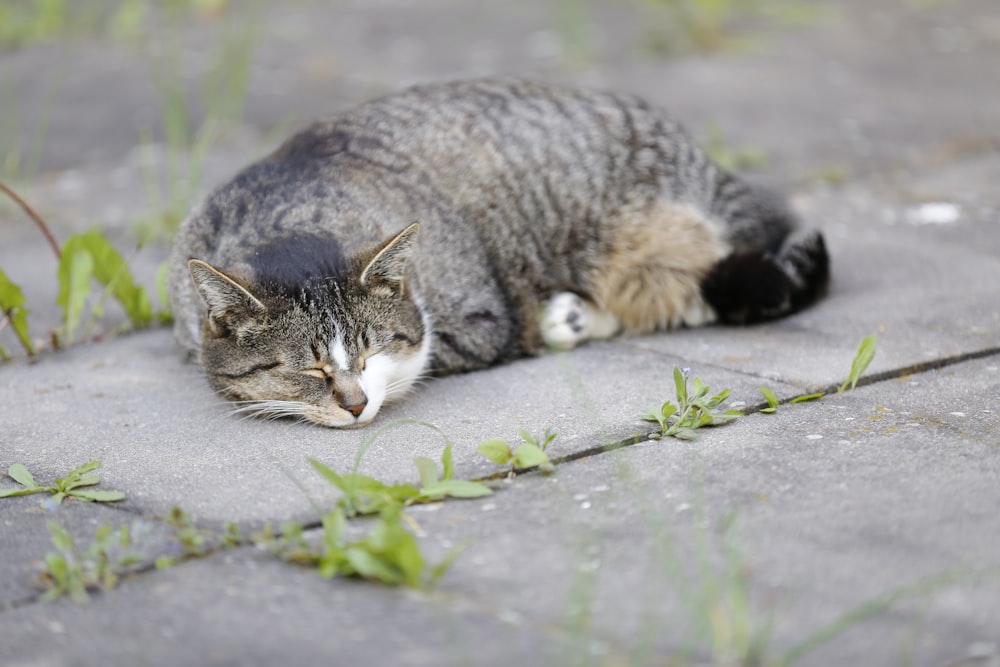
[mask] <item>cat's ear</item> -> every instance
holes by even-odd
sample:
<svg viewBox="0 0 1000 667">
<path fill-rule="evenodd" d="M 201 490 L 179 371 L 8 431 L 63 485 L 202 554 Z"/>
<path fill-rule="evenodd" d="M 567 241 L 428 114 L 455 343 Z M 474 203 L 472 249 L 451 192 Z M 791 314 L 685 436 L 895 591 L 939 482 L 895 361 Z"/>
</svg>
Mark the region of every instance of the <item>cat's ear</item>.
<svg viewBox="0 0 1000 667">
<path fill-rule="evenodd" d="M 241 322 L 251 319 L 262 317 L 266 311 L 265 306 L 244 287 L 221 271 L 200 260 L 192 259 L 187 263 L 193 281 L 199 293 L 207 306 L 209 322 L 214 332 L 221 335 L 234 328 Z"/>
<path fill-rule="evenodd" d="M 382 283 L 398 288 L 402 285 L 405 275 L 405 271 L 420 225 L 419 223 L 414 223 L 384 243 L 382 247 L 362 271 L 360 279 L 362 286 L 372 285 Z"/>
</svg>

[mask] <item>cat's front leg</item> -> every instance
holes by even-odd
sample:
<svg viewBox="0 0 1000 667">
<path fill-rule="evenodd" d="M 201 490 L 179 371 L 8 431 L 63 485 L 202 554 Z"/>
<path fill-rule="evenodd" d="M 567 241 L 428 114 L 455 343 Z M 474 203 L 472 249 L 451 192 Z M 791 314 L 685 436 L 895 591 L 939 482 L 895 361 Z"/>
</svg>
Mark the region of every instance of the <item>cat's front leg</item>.
<svg viewBox="0 0 1000 667">
<path fill-rule="evenodd" d="M 541 316 L 540 325 L 544 342 L 551 348 L 565 350 L 571 349 L 588 340 L 611 338 L 621 330 L 621 323 L 615 315 L 602 310 L 589 301 L 572 292 L 562 292 L 554 295 L 546 305 Z"/>
</svg>

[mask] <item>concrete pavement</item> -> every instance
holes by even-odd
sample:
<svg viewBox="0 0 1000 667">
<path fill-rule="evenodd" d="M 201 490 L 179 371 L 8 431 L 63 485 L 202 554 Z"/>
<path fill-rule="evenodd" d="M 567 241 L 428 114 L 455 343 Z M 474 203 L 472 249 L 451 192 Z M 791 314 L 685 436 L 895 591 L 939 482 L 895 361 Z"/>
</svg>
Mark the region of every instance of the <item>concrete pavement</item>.
<svg viewBox="0 0 1000 667">
<path fill-rule="evenodd" d="M 826 233 L 835 275 L 829 296 L 814 308 L 781 322 L 748 328 L 712 328 L 606 342 L 482 372 L 430 381 L 409 399 L 382 412 L 376 426 L 414 418 L 434 424 L 454 443 L 456 477 L 484 477 L 499 470 L 474 450 L 480 441 L 554 428 L 556 472 L 492 481 L 492 497 L 411 508 L 421 546 L 432 561 L 469 542 L 436 589 L 416 592 L 348 579 L 326 580 L 254 546 L 222 550 L 160 570 L 146 568 L 86 604 L 41 601 L 33 581 L 51 544 L 45 521 L 59 521 L 84 545 L 99 525 L 143 525 L 146 559 L 177 551 L 174 534 L 159 517 L 179 505 L 206 531 L 235 520 L 246 533 L 287 520 L 310 522 L 338 495 L 306 462 L 312 456 L 345 473 L 373 429 L 341 432 L 284 422 L 240 421 L 180 356 L 165 328 L 137 333 L 0 365 L 0 469 L 19 461 L 45 482 L 88 460 L 101 460 L 101 487 L 125 491 L 123 503 L 40 506 L 41 495 L 0 500 L 0 665 L 371 663 L 410 665 L 648 665 L 779 664 L 844 614 L 872 601 L 883 602 L 795 664 L 1000 666 L 1000 195 L 1000 80 L 1000 27 L 988 3 L 839 2 L 803 28 L 772 29 L 754 51 L 658 59 L 638 48 L 641 26 L 623 5 L 599 5 L 593 58 L 571 68 L 559 51 L 559 26 L 544 5 L 497 6 L 443 1 L 271 10 L 255 59 L 245 126 L 207 155 L 199 188 L 219 182 L 260 149 L 258 140 L 289 106 L 304 119 L 409 81 L 494 71 L 519 72 L 644 92 L 697 130 L 718 126 L 733 145 L 763 148 L 770 158 L 758 177 L 789 189 L 799 210 Z M 22 192 L 44 212 L 61 238 L 99 218 L 124 248 L 133 240 L 131 223 L 146 207 L 137 138 L 154 93 L 142 88 L 142 63 L 115 46 L 84 41 L 0 54 L 25 106 L 43 98 L 39 73 L 72 56 L 82 72 L 67 84 L 74 104 L 55 109 L 40 172 Z M 682 365 L 741 408 L 759 406 L 761 383 L 785 399 L 842 382 L 861 337 L 878 332 L 878 353 L 860 388 L 703 431 L 695 442 L 644 440 L 653 428 L 638 417 L 673 395 L 672 368 Z M 0 208 L 0 267 L 25 288 L 35 333 L 57 325 L 53 262 L 39 237 L 13 208 Z M 445 441 L 432 430 L 408 423 L 383 433 L 363 458 L 360 471 L 386 481 L 417 482 L 414 456 L 438 457 Z M 192 25 L 186 68 L 206 59 L 214 27 Z M 148 285 L 166 248 L 154 244 L 132 258 L 137 275 Z M 114 81 L 136 82 L 116 98 Z M 837 184 L 817 177 L 836 168 Z M 601 445 L 637 442 L 610 452 Z"/>
</svg>

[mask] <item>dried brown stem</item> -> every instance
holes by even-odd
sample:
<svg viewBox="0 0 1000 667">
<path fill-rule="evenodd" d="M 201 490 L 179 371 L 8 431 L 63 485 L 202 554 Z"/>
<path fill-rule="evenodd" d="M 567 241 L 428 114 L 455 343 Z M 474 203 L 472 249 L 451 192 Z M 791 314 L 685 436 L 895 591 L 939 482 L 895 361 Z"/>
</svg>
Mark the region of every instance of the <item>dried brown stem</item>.
<svg viewBox="0 0 1000 667">
<path fill-rule="evenodd" d="M 23 209 L 26 214 L 34 221 L 41 231 L 58 259 L 61 259 L 61 250 L 56 240 L 44 220 L 18 195 L 0 180 L 0 191 L 2 191 Z"/>
</svg>

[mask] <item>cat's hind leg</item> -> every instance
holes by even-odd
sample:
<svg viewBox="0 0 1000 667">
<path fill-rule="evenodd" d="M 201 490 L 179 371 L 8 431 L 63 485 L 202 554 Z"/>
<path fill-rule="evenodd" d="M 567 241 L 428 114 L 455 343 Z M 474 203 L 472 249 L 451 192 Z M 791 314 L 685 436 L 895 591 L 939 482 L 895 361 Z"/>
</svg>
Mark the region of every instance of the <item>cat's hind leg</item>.
<svg viewBox="0 0 1000 667">
<path fill-rule="evenodd" d="M 622 324 L 617 317 L 601 309 L 591 302 L 571 292 L 562 292 L 554 295 L 544 308 L 540 323 L 543 340 L 548 347 L 556 349 L 571 349 L 589 340 L 610 338 L 619 332 Z"/>
</svg>

